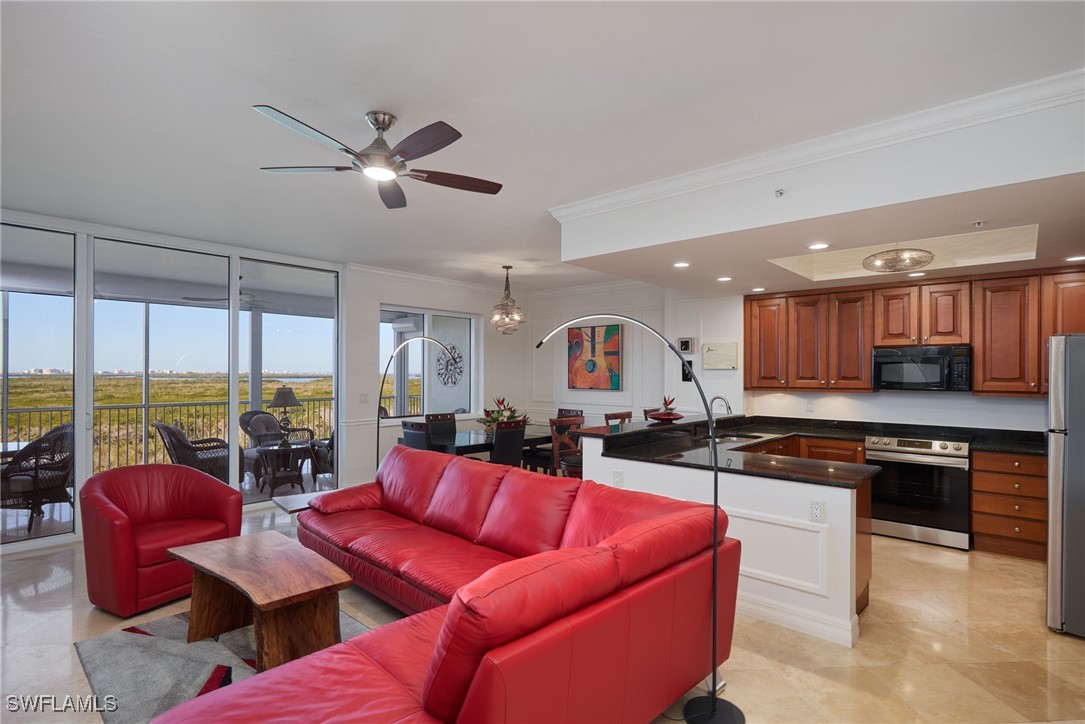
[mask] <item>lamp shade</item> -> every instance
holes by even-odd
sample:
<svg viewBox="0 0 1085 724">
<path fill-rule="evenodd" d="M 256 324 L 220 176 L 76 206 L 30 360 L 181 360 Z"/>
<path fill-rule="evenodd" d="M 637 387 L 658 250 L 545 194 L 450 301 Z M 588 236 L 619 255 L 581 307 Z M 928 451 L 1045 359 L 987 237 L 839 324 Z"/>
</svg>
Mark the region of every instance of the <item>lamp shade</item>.
<svg viewBox="0 0 1085 724">
<path fill-rule="evenodd" d="M 290 408 L 303 406 L 298 400 L 294 392 L 290 387 L 283 385 L 277 389 L 269 407 L 274 408 Z"/>
</svg>

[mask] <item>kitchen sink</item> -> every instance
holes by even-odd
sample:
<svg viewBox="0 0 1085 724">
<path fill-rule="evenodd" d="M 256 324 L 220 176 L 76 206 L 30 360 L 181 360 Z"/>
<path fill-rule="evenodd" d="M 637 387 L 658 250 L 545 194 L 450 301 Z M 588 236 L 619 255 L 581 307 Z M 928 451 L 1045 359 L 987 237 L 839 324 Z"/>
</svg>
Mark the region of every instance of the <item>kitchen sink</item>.
<svg viewBox="0 0 1085 724">
<path fill-rule="evenodd" d="M 732 442 L 740 442 L 748 440 L 757 440 L 766 436 L 760 435 L 736 434 L 729 434 L 727 435 L 721 435 L 716 437 L 715 440 L 717 443 Z"/>
</svg>

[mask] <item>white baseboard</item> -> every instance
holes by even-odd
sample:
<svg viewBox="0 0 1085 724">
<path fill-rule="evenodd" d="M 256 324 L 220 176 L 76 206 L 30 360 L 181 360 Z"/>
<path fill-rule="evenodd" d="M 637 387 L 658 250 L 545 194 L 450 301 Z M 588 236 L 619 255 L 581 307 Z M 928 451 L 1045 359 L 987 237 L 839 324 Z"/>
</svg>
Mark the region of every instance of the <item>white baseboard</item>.
<svg viewBox="0 0 1085 724">
<path fill-rule="evenodd" d="M 785 627 L 820 639 L 851 648 L 859 638 L 858 616 L 852 616 L 852 621 L 842 618 L 838 619 L 766 598 L 750 594 L 745 594 L 740 591 L 738 595 L 737 612 L 750 617 Z"/>
</svg>

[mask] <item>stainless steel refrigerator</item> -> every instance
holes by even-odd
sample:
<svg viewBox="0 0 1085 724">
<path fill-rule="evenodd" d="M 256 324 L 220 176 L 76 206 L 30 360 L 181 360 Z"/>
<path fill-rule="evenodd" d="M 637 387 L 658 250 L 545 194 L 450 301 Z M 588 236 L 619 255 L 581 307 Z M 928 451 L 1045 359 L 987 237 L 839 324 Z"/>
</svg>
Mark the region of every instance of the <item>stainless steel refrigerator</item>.
<svg viewBox="0 0 1085 724">
<path fill-rule="evenodd" d="M 1047 625 L 1057 631 L 1085 636 L 1085 334 L 1051 336 L 1049 343 L 1050 356 L 1048 414 L 1049 511 Z"/>
</svg>

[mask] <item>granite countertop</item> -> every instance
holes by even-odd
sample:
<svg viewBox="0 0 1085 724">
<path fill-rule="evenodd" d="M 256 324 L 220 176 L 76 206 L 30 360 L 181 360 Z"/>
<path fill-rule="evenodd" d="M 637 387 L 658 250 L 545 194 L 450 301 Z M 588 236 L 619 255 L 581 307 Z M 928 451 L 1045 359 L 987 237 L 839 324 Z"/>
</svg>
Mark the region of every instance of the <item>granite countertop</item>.
<svg viewBox="0 0 1085 724">
<path fill-rule="evenodd" d="M 794 457 L 740 452 L 720 445 L 717 450 L 719 470 L 723 472 L 786 480 L 796 482 L 854 489 L 864 481 L 870 479 L 880 471 L 878 466 L 831 462 Z M 706 441 L 693 442 L 686 434 L 684 440 L 672 438 L 660 442 L 625 448 L 603 456 L 660 464 L 712 470 L 711 451 Z M 744 445 L 758 442 L 754 440 L 737 444 Z"/>
</svg>

